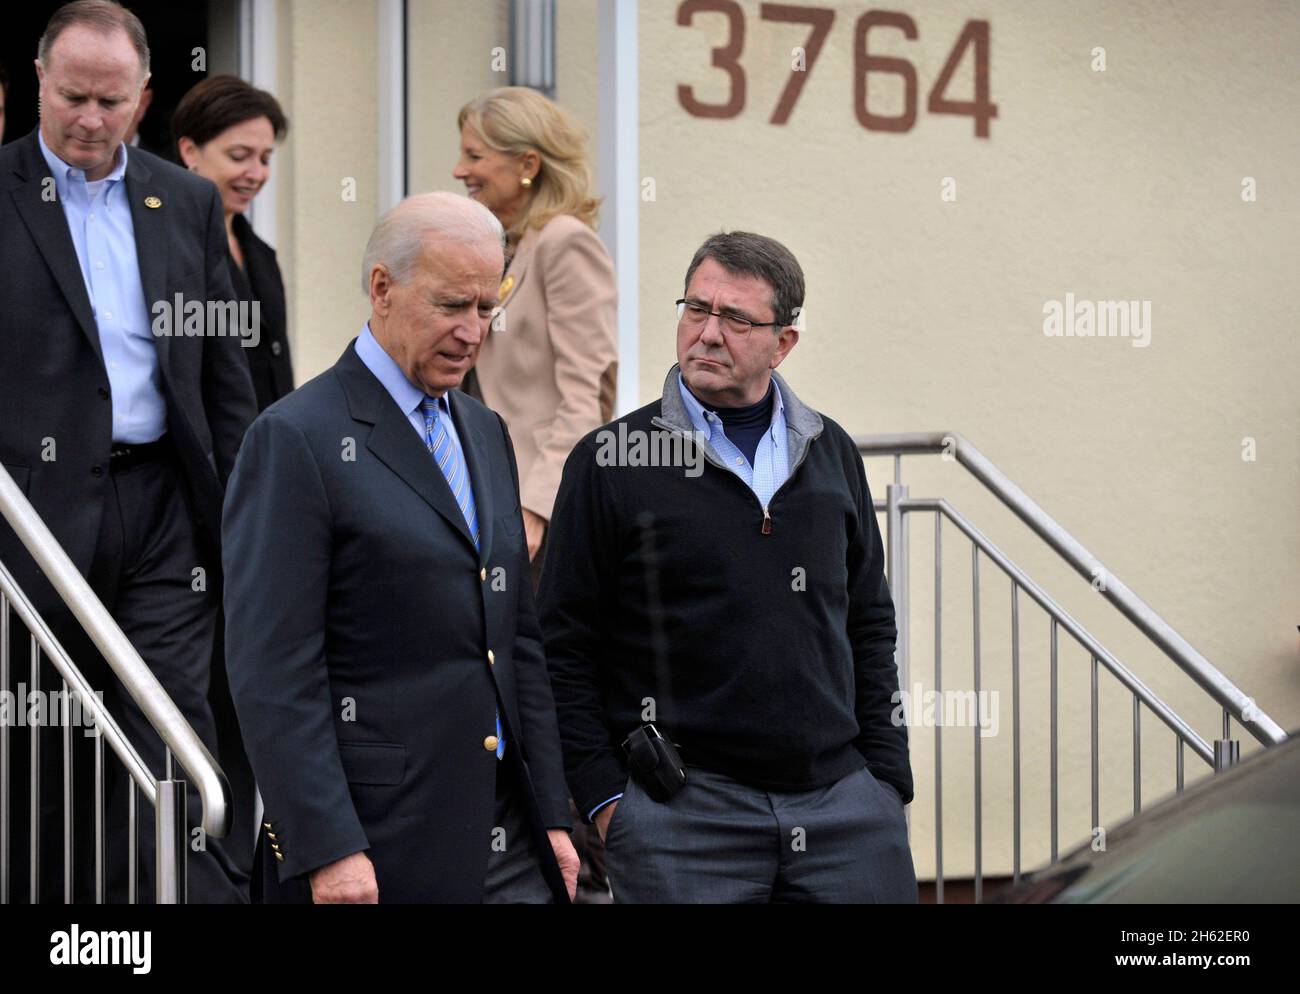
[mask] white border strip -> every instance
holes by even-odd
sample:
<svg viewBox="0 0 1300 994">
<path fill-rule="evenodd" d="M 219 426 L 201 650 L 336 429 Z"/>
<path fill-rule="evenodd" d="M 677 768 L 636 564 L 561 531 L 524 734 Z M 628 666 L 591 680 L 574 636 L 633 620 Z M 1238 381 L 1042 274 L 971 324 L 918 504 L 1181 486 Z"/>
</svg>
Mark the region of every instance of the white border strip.
<svg viewBox="0 0 1300 994">
<path fill-rule="evenodd" d="M 241 0 L 240 14 L 239 62 L 241 76 L 254 86 L 276 95 L 279 89 L 278 68 L 277 6 L 275 0 Z M 250 207 L 249 220 L 257 234 L 272 247 L 276 245 L 277 227 L 277 179 L 279 170 L 273 166 L 269 178 Z"/>
<path fill-rule="evenodd" d="M 406 140 L 403 115 L 405 85 L 404 72 L 405 24 L 403 0 L 380 0 L 377 5 L 378 27 L 378 174 L 377 208 L 380 215 L 400 202 L 405 194 Z"/>
<path fill-rule="evenodd" d="M 618 297 L 618 334 L 619 356 L 617 391 L 617 411 L 621 415 L 639 407 L 639 211 L 640 197 L 639 160 L 638 6 L 637 0 L 599 0 L 599 175 L 605 201 L 600 232 L 615 262 Z"/>
</svg>

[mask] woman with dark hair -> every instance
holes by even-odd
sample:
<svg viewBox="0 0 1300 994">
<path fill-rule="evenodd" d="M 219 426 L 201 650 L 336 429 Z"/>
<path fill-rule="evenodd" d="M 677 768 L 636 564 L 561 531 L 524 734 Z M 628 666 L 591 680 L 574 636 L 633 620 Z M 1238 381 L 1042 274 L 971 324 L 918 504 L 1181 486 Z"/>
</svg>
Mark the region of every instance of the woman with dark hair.
<svg viewBox="0 0 1300 994">
<path fill-rule="evenodd" d="M 215 183 L 221 195 L 232 263 L 231 276 L 239 300 L 259 303 L 261 326 L 256 344 L 245 349 L 257 398 L 259 412 L 294 388 L 287 333 L 285 297 L 282 279 L 274 250 L 254 233 L 244 214 L 270 175 L 270 162 L 276 142 L 284 138 L 289 124 L 274 96 L 230 75 L 218 75 L 198 83 L 180 101 L 171 120 L 180 160 L 190 169 Z"/>
</svg>

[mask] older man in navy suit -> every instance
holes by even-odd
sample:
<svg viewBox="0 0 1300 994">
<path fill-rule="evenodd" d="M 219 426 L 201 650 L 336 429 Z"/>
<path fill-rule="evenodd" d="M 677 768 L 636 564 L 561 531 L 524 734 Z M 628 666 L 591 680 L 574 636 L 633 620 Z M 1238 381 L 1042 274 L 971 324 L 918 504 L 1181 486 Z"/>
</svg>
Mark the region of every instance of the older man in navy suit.
<svg viewBox="0 0 1300 994">
<path fill-rule="evenodd" d="M 334 367 L 267 409 L 248 432 L 231 481 L 224 517 L 228 670 L 245 740 L 266 803 L 258 863 L 263 901 L 278 903 L 568 902 L 577 874 L 555 712 L 533 601 L 512 445 L 499 416 L 456 389 L 472 365 L 495 308 L 503 269 L 503 231 L 489 210 L 451 193 L 410 197 L 381 219 L 366 250 L 362 274 L 372 307 L 370 320 Z"/>
</svg>

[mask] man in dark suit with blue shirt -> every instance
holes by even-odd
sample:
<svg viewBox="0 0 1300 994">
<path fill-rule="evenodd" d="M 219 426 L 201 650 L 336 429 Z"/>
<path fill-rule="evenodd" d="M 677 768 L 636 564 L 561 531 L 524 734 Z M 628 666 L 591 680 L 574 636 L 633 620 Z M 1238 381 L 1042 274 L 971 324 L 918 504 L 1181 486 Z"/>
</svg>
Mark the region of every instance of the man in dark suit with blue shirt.
<svg viewBox="0 0 1300 994">
<path fill-rule="evenodd" d="M 40 40 L 36 69 L 40 84 L 40 126 L 31 134 L 0 148 L 0 460 L 202 740 L 215 753 L 215 731 L 207 697 L 219 591 L 219 532 L 223 488 L 244 431 L 255 413 L 253 391 L 237 328 L 204 321 L 186 336 L 159 335 L 157 319 L 179 300 L 211 314 L 207 303 L 232 299 L 220 198 L 212 184 L 122 141 L 149 76 L 149 48 L 139 19 L 113 2 L 85 0 L 58 9 Z M 0 520 L 0 557 L 70 653 L 155 776 L 164 771 L 163 743 L 101 659 L 10 527 Z M 55 727 L 42 747 L 42 811 L 38 899 L 63 900 L 60 749 Z M 189 900 L 199 902 L 247 901 L 247 879 L 213 839 L 188 856 Z M 109 763 L 108 878 L 110 900 L 126 899 L 127 777 Z M 89 899 L 91 822 L 88 748 L 77 755 L 76 900 Z M 139 860 L 141 894 L 153 891 L 152 819 L 144 816 Z M 15 861 L 28 849 L 27 819 L 15 817 Z M 190 792 L 191 821 L 200 813 L 197 792 Z M 48 664 L 42 686 L 58 686 Z"/>
<path fill-rule="evenodd" d="M 364 254 L 363 279 L 372 317 L 334 367 L 269 408 L 250 428 L 231 481 L 224 516 L 228 671 L 245 741 L 266 804 L 254 883 L 267 903 L 568 902 L 574 893 L 577 871 L 555 712 L 533 602 L 513 448 L 499 416 L 456 389 L 472 365 L 498 301 L 504 259 L 502 227 L 489 211 L 466 198 L 440 193 L 411 197 L 380 219 Z"/>
</svg>

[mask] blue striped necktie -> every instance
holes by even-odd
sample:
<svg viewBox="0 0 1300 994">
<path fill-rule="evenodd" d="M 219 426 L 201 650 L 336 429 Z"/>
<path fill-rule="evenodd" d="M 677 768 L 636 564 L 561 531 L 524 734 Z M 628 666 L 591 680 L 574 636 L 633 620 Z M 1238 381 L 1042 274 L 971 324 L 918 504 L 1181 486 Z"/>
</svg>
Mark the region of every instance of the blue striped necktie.
<svg viewBox="0 0 1300 994">
<path fill-rule="evenodd" d="M 444 410 L 442 399 L 426 397 L 422 403 L 425 427 L 425 445 L 447 481 L 453 496 L 467 523 L 476 548 L 480 548 L 480 535 L 474 498 L 467 467 L 463 458 L 452 438 L 442 417 L 445 412 L 449 417 L 449 408 Z M 501 759 L 504 753 L 505 739 L 498 710 L 496 717 L 497 758 Z"/>
<path fill-rule="evenodd" d="M 480 536 L 472 487 L 465 461 L 454 442 L 442 417 L 444 412 L 442 399 L 426 398 L 422 404 L 424 417 L 426 446 L 446 479 L 453 495 L 466 521 L 476 549 L 480 546 Z"/>
</svg>

